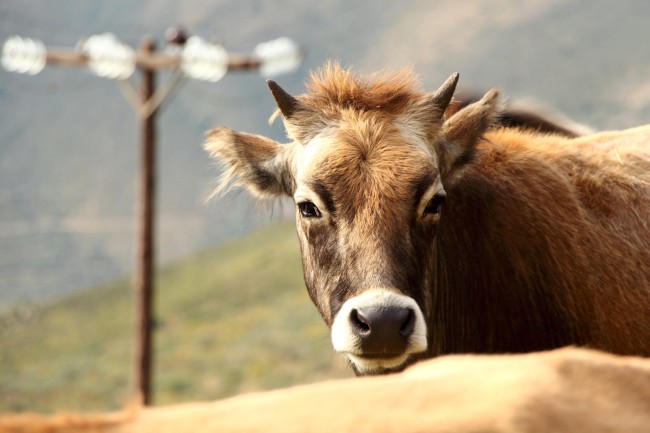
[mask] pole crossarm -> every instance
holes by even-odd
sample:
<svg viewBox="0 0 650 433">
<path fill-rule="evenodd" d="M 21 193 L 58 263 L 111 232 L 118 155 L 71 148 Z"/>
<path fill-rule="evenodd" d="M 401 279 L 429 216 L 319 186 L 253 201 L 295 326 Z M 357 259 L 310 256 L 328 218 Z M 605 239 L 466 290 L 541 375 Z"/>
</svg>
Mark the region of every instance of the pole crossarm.
<svg viewBox="0 0 650 433">
<path fill-rule="evenodd" d="M 156 71 L 159 70 L 175 70 L 179 69 L 181 65 L 181 57 L 159 52 L 149 53 L 141 50 L 136 53 L 136 66 L 142 70 Z M 47 48 L 47 64 L 53 66 L 76 67 L 86 67 L 90 60 L 87 55 L 75 49 L 65 48 Z M 228 71 L 239 71 L 253 69 L 258 69 L 263 61 L 255 56 L 235 53 L 230 53 L 228 61 Z"/>
</svg>

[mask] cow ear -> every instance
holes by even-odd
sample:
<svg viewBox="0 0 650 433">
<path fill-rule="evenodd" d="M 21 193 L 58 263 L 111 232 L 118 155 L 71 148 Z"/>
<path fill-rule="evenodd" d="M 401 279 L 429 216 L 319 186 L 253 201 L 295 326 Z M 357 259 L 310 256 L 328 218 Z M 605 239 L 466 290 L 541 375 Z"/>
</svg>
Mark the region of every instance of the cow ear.
<svg viewBox="0 0 650 433">
<path fill-rule="evenodd" d="M 444 177 L 471 159 L 475 151 L 476 145 L 481 137 L 495 122 L 501 111 L 499 93 L 498 89 L 492 89 L 483 96 L 480 100 L 465 107 L 457 112 L 444 122 L 437 146 L 437 152 L 439 160 L 440 170 Z"/>
<path fill-rule="evenodd" d="M 213 195 L 216 195 L 234 185 L 240 185 L 245 187 L 255 195 L 261 197 L 266 197 L 284 195 L 292 195 L 293 178 L 289 168 L 287 146 L 262 136 L 238 132 L 225 127 L 219 127 L 208 132 L 204 148 L 214 159 L 222 163 L 226 168 L 219 185 Z"/>
</svg>

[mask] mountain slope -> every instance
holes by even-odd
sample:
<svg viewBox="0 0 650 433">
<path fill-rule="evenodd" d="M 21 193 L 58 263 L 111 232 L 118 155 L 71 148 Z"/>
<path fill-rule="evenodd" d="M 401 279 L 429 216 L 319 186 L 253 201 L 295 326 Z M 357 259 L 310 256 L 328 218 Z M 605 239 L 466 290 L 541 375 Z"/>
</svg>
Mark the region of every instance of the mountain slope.
<svg viewBox="0 0 650 433">
<path fill-rule="evenodd" d="M 200 253 L 190 259 L 164 268 L 157 276 L 159 287 L 156 305 L 154 404 L 193 400 L 214 399 L 247 391 L 273 388 L 350 374 L 341 361 L 333 356 L 326 327 L 308 298 L 302 279 L 297 240 L 292 226 L 286 224 L 270 226 L 239 241 Z M 50 305 L 29 308 L 24 306 L 0 317 L 0 412 L 26 410 L 46 412 L 57 410 L 100 410 L 120 407 L 130 396 L 133 325 L 133 306 L 130 283 L 123 281 L 94 290 L 70 296 Z"/>
</svg>

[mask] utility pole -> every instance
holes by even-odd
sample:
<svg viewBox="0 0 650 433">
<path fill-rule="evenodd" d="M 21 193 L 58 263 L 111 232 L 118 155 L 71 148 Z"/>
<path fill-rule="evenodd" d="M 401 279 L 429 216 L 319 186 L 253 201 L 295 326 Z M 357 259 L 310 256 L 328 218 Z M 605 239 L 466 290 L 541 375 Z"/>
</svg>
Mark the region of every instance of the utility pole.
<svg viewBox="0 0 650 433">
<path fill-rule="evenodd" d="M 8 71 L 35 75 L 47 65 L 69 67 L 87 67 L 99 76 L 116 79 L 124 95 L 138 115 L 140 124 L 140 158 L 138 208 L 138 224 L 134 286 L 136 305 L 135 394 L 144 405 L 152 404 L 154 303 L 155 295 L 154 277 L 155 259 L 156 171 L 156 121 L 160 105 L 186 77 L 216 82 L 231 71 L 259 70 L 263 75 L 272 76 L 293 71 L 299 66 L 304 56 L 304 51 L 288 38 L 282 38 L 258 44 L 251 55 L 229 54 L 220 45 L 210 44 L 195 36 L 188 39 L 181 29 L 168 29 L 168 42 L 173 49 L 168 52 L 157 52 L 154 40 L 150 37 L 143 37 L 137 53 L 127 45 L 120 42 L 112 34 L 94 35 L 82 42 L 81 49 L 59 48 L 46 48 L 42 42 L 32 39 L 15 36 L 6 40 L 2 50 L 2 64 Z M 157 71 L 170 70 L 176 73 L 165 86 L 157 88 Z M 141 72 L 141 88 L 138 93 L 127 80 L 136 68 Z"/>
<path fill-rule="evenodd" d="M 156 108 L 148 112 L 140 113 L 140 182 L 138 243 L 135 290 L 138 298 L 136 303 L 138 343 L 136 349 L 136 368 L 135 375 L 136 389 L 140 392 L 143 404 L 147 405 L 151 404 L 152 356 L 152 348 L 154 319 L 153 315 L 154 295 L 154 274 L 155 210 L 156 178 L 155 165 L 156 151 L 156 120 L 158 109 Z M 156 86 L 156 76 L 154 70 L 148 69 L 142 69 L 141 100 L 143 104 L 150 100 L 154 94 Z M 155 53 L 155 43 L 151 37 L 145 37 L 142 41 L 140 49 L 144 53 L 150 56 Z"/>
</svg>

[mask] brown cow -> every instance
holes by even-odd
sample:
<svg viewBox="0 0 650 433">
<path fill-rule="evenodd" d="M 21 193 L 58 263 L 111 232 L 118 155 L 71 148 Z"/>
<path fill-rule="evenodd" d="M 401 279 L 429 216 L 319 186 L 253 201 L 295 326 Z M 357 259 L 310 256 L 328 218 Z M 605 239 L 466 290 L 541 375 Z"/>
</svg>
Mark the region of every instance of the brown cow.
<svg viewBox="0 0 650 433">
<path fill-rule="evenodd" d="M 499 112 L 499 95 L 495 90 L 445 120 L 443 116 L 455 89 L 457 74 L 451 76 L 435 93 L 423 93 L 410 72 L 361 78 L 335 65 L 329 65 L 312 77 L 307 93 L 294 98 L 273 82 L 269 84 L 292 142 L 283 145 L 264 137 L 218 128 L 210 132 L 205 148 L 228 167 L 223 186 L 234 179 L 261 197 L 287 195 L 295 200 L 297 226 L 307 290 L 331 331 L 334 349 L 344 354 L 358 375 L 397 371 L 419 359 L 452 353 L 508 353 L 536 351 L 568 345 L 584 345 L 620 354 L 650 355 L 650 126 L 571 139 L 512 128 L 491 128 Z"/>
<path fill-rule="evenodd" d="M 219 401 L 127 410 L 122 413 L 107 414 L 11 415 L 0 416 L 0 433 L 91 433 L 217 433 L 254 432 L 277 433 L 361 432 L 382 433 L 394 432 L 465 433 L 483 432 L 502 433 L 548 432 L 559 433 L 644 433 L 650 430 L 650 360 L 621 357 L 579 349 L 561 349 L 555 351 L 521 355 L 488 356 L 456 355 L 426 361 L 394 375 L 341 380 L 241 396 Z"/>
</svg>

